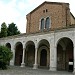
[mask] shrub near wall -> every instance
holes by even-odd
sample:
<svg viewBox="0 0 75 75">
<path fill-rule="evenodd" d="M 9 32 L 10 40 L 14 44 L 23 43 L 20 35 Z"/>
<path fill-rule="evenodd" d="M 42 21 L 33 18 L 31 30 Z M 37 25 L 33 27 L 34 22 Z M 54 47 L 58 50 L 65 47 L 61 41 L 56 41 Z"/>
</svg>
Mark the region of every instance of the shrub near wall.
<svg viewBox="0 0 75 75">
<path fill-rule="evenodd" d="M 7 69 L 7 65 L 11 59 L 12 59 L 13 55 L 10 49 L 5 46 L 0 46 L 0 69 Z"/>
</svg>

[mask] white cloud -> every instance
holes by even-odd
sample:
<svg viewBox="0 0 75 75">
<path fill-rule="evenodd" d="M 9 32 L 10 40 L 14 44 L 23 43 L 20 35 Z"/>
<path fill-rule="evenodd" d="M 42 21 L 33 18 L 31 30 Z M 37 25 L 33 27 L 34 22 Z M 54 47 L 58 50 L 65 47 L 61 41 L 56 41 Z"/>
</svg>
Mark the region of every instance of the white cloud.
<svg viewBox="0 0 75 75">
<path fill-rule="evenodd" d="M 20 13 L 15 9 L 16 1 L 17 0 L 13 0 L 13 1 L 7 4 L 6 4 L 1 1 L 0 2 L 0 10 L 1 8 L 0 15 L 0 23 L 1 25 L 4 21 L 6 24 L 10 24 L 12 22 L 16 22 L 17 23 L 17 20 L 21 17 L 21 13 Z M 19 22 L 19 21 L 18 20 L 18 22 Z M 17 24 L 17 25 L 18 25 L 19 24 Z"/>
<path fill-rule="evenodd" d="M 23 2 L 19 2 L 18 5 L 18 9 L 19 7 L 20 11 L 24 11 L 27 7 L 27 6 L 28 5 Z"/>
<path fill-rule="evenodd" d="M 20 19 L 19 19 L 15 22 L 18 26 L 18 29 L 23 33 L 27 32 L 26 31 L 26 18 L 24 17 L 20 17 Z"/>
</svg>

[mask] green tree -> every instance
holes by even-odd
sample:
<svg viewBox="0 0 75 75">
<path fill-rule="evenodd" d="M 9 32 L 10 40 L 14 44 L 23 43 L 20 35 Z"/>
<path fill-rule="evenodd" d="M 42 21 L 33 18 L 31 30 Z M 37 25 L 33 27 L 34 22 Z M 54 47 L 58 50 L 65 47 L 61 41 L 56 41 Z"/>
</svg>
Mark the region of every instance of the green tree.
<svg viewBox="0 0 75 75">
<path fill-rule="evenodd" d="M 3 22 L 1 26 L 1 34 L 0 32 L 1 37 L 6 37 L 7 35 L 7 27 L 5 22 Z"/>
<path fill-rule="evenodd" d="M 9 62 L 13 56 L 13 54 L 10 49 L 5 46 L 0 46 L 0 68 L 5 69 L 7 69 L 7 66 Z"/>
<path fill-rule="evenodd" d="M 12 23 L 10 25 L 9 23 L 8 30 L 8 36 L 20 34 L 20 32 L 17 27 L 16 24 Z"/>
</svg>

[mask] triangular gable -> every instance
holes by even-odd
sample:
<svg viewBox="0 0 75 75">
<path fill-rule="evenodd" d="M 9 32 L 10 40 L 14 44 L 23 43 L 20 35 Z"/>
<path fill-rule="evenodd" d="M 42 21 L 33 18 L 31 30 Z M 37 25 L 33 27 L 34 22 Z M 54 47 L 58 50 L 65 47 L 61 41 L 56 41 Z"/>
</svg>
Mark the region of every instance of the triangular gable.
<svg viewBox="0 0 75 75">
<path fill-rule="evenodd" d="M 32 13 L 38 9 L 42 6 L 46 4 L 59 4 L 59 5 L 64 4 L 63 2 L 48 2 L 48 1 L 43 2 L 43 3 L 30 12 L 29 14 Z M 65 4 L 69 4 L 69 3 L 65 3 Z M 27 14 L 28 15 L 28 14 Z"/>
</svg>

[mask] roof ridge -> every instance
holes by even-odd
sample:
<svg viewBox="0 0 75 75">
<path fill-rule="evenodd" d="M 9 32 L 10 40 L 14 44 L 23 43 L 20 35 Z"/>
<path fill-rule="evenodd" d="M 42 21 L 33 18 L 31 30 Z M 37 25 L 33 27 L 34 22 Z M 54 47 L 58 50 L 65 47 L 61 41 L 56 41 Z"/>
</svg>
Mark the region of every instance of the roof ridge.
<svg viewBox="0 0 75 75">
<path fill-rule="evenodd" d="M 33 12 L 44 4 L 46 3 L 49 4 L 49 3 L 54 4 L 68 4 L 70 3 L 60 2 L 53 2 L 49 1 L 45 1 L 42 3 L 34 9 L 32 11 L 25 16 L 27 16 L 29 14 Z"/>
</svg>

